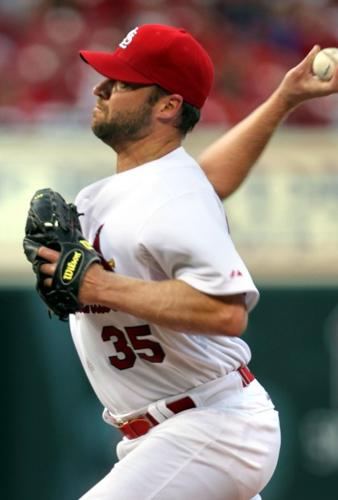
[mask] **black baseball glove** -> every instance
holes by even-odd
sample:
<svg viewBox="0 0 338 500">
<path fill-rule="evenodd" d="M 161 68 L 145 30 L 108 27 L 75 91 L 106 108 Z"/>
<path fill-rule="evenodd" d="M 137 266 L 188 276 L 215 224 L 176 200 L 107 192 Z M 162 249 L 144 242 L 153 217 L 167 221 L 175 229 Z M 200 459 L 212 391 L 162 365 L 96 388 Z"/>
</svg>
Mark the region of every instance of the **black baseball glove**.
<svg viewBox="0 0 338 500">
<path fill-rule="evenodd" d="M 37 277 L 36 287 L 39 294 L 48 306 L 49 310 L 53 312 L 62 320 L 67 320 L 69 314 L 79 311 L 82 307 L 78 300 L 78 295 L 81 281 L 88 267 L 95 262 L 100 262 L 100 256 L 82 234 L 77 210 L 75 205 L 67 203 L 60 194 L 47 188 L 36 191 L 31 201 L 27 219 L 23 243 L 24 251 L 28 260 L 33 264 L 33 269 Z M 44 280 L 48 277 L 39 271 L 41 266 L 45 261 L 37 255 L 37 250 L 42 245 L 61 252 L 52 281 L 51 287 L 44 286 Z"/>
</svg>

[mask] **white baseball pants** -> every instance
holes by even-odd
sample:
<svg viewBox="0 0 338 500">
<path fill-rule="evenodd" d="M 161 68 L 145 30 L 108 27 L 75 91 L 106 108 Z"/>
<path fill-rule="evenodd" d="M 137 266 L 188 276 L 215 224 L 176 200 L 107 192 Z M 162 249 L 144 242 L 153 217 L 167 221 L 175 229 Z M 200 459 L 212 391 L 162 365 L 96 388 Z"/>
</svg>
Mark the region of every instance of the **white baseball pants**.
<svg viewBox="0 0 338 500">
<path fill-rule="evenodd" d="M 278 414 L 262 386 L 255 380 L 243 388 L 240 375 L 235 371 L 223 378 L 222 390 L 216 395 L 214 390 L 210 401 L 204 393 L 205 405 L 184 411 L 172 417 L 150 430 L 147 434 L 132 440 L 124 439 L 117 445 L 117 453 L 119 460 L 105 477 L 80 499 L 83 500 L 256 500 L 260 499 L 259 492 L 266 486 L 276 467 L 280 446 L 280 431 Z"/>
</svg>

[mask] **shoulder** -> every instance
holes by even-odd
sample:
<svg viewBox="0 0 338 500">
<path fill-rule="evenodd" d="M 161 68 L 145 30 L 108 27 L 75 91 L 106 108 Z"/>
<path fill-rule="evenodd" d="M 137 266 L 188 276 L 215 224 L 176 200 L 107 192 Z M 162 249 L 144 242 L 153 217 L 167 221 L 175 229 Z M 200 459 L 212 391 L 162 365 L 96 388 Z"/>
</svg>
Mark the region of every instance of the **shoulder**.
<svg viewBox="0 0 338 500">
<path fill-rule="evenodd" d="M 167 155 L 151 163 L 148 173 L 143 183 L 139 185 L 143 190 L 138 195 L 146 200 L 147 211 L 145 209 L 143 219 L 147 224 L 152 222 L 155 218 L 161 214 L 162 216 L 179 217 L 180 222 L 184 218 L 190 218 L 195 214 L 200 213 L 209 214 L 210 217 L 219 216 L 224 220 L 224 207 L 216 192 L 198 163 L 185 151 L 182 146 Z"/>
<path fill-rule="evenodd" d="M 162 158 L 156 161 L 157 165 L 153 170 L 154 175 L 152 181 L 156 187 L 166 199 L 181 197 L 182 195 L 194 192 L 206 191 L 215 196 L 216 194 L 211 184 L 199 164 L 187 153 L 183 147 L 181 147 Z"/>
</svg>

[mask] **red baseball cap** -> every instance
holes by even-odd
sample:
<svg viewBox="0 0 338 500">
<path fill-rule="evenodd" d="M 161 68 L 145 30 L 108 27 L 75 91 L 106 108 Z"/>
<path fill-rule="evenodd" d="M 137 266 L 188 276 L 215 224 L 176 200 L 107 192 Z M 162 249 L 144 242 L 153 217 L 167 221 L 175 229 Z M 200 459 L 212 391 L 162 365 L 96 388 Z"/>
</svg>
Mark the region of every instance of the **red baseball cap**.
<svg viewBox="0 0 338 500">
<path fill-rule="evenodd" d="M 97 72 L 110 79 L 139 84 L 155 84 L 172 93 L 180 94 L 186 102 L 198 108 L 202 107 L 209 94 L 213 82 L 214 72 L 213 63 L 204 48 L 186 30 L 168 26 L 151 24 L 137 27 L 128 33 L 114 52 L 108 52 L 80 51 L 80 55 L 84 61 L 94 68 Z"/>
</svg>

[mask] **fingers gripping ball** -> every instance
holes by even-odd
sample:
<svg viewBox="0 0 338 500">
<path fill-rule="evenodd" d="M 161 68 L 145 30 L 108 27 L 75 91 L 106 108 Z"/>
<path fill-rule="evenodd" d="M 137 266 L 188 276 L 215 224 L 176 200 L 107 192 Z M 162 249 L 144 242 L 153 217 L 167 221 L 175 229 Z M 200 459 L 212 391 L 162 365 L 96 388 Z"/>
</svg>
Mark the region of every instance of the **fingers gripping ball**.
<svg viewBox="0 0 338 500">
<path fill-rule="evenodd" d="M 338 63 L 338 48 L 325 48 L 318 53 L 315 58 L 313 62 L 312 68 L 313 72 L 320 80 L 324 80 L 326 81 L 331 79 L 335 71 L 336 67 Z"/>
<path fill-rule="evenodd" d="M 23 244 L 27 259 L 32 263 L 37 279 L 37 290 L 40 296 L 52 311 L 62 320 L 66 320 L 70 314 L 82 309 L 78 298 L 79 290 L 84 274 L 90 265 L 101 260 L 100 256 L 92 247 L 82 234 L 78 214 L 75 205 L 67 203 L 60 194 L 47 188 L 36 191 L 31 201 L 27 219 Z M 46 262 L 37 255 L 38 248 L 42 245 L 61 252 L 52 281 L 51 287 L 45 286 L 44 281 L 46 277 L 40 270 L 41 264 Z"/>
</svg>

